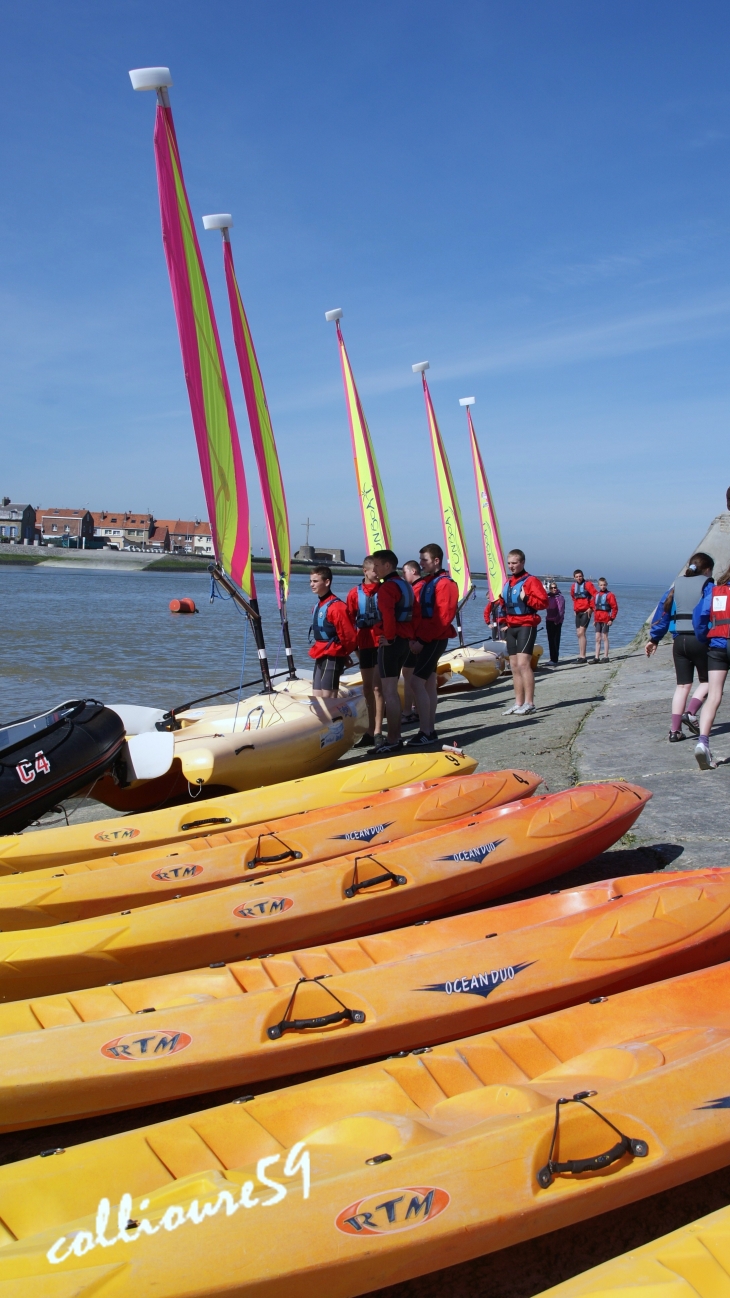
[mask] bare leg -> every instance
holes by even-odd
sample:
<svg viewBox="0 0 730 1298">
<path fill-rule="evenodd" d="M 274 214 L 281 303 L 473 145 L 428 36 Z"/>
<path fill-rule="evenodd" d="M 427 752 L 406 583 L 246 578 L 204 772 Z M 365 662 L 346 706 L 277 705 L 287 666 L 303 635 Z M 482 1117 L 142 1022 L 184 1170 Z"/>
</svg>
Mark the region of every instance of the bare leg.
<svg viewBox="0 0 730 1298">
<path fill-rule="evenodd" d="M 437 704 L 437 675 L 434 671 L 429 678 L 425 681 L 414 674 L 412 684 L 418 710 L 420 728 L 423 734 L 432 734 L 435 729 L 435 720 Z"/>
<path fill-rule="evenodd" d="M 520 653 L 510 656 L 515 693 L 516 704 L 520 706 L 525 703 L 534 703 L 534 673 L 532 669 L 531 654 Z"/>
<path fill-rule="evenodd" d="M 727 670 L 710 670 L 708 674 L 708 683 L 709 687 L 706 701 L 700 715 L 700 737 L 708 740 L 716 714 L 722 699 Z"/>
<path fill-rule="evenodd" d="M 416 703 L 412 687 L 413 667 L 403 667 L 401 674 L 403 679 L 404 689 L 404 700 L 403 709 L 404 713 L 408 714 L 417 709 Z"/>
<path fill-rule="evenodd" d="M 401 705 L 398 690 L 398 677 L 386 677 L 381 680 L 382 691 L 384 698 L 385 712 L 387 720 L 388 740 L 391 744 L 399 741 L 401 732 Z"/>
<path fill-rule="evenodd" d="M 686 709 L 687 701 L 691 688 L 691 684 L 685 685 L 677 685 L 674 692 L 671 710 L 673 714 L 682 714 Z"/>
<path fill-rule="evenodd" d="M 368 716 L 368 733 L 374 736 L 382 732 L 383 708 L 383 697 L 380 685 L 380 678 L 377 668 L 362 668 L 363 690 L 367 706 Z"/>
<path fill-rule="evenodd" d="M 601 652 L 601 643 L 602 639 L 601 632 L 599 628 L 599 624 L 596 624 L 595 631 L 595 658 L 599 660 Z"/>
</svg>

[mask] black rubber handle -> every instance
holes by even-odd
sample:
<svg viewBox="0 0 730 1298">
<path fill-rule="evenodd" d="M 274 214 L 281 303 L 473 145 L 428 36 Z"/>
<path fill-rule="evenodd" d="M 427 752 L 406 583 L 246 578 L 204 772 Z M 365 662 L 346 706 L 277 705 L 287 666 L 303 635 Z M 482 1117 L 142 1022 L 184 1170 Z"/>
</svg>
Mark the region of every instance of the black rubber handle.
<svg viewBox="0 0 730 1298">
<path fill-rule="evenodd" d="M 386 873 L 363 881 L 358 881 L 345 890 L 345 896 L 351 898 L 360 891 L 384 882 L 390 881 L 396 886 L 405 885 L 407 881 L 406 877 L 401 875 L 395 875 L 391 873 Z"/>
<path fill-rule="evenodd" d="M 356 1023 L 361 1023 L 365 1021 L 365 1012 L 344 1008 L 328 1015 L 303 1019 L 295 1019 L 283 1020 L 267 1029 L 267 1035 L 272 1040 L 280 1039 L 285 1032 L 295 1030 L 302 1030 L 312 1028 L 322 1028 L 346 1020 Z"/>
<path fill-rule="evenodd" d="M 227 817 L 213 817 L 215 818 L 202 819 L 182 824 L 181 829 L 185 831 L 208 825 L 223 824 L 231 824 L 231 818 Z"/>
<path fill-rule="evenodd" d="M 253 869 L 259 864 L 277 863 L 289 859 L 297 860 L 302 858 L 302 853 L 288 849 L 278 855 L 254 857 L 251 861 L 247 863 L 247 868 Z"/>
<path fill-rule="evenodd" d="M 598 1171 L 616 1162 L 628 1152 L 637 1157 L 645 1157 L 648 1153 L 648 1145 L 643 1141 L 624 1136 L 609 1150 L 594 1156 L 581 1159 L 568 1160 L 564 1162 L 551 1161 L 538 1171 L 537 1176 L 538 1184 L 545 1189 L 552 1183 L 555 1174 L 565 1173 L 575 1175 L 590 1171 Z"/>
</svg>

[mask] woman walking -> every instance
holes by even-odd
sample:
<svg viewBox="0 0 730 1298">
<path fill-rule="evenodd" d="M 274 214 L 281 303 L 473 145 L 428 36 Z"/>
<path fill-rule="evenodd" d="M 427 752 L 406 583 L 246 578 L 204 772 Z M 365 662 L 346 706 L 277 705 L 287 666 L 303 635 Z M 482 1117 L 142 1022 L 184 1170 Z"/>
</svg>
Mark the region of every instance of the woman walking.
<svg viewBox="0 0 730 1298">
<path fill-rule="evenodd" d="M 546 614 L 546 628 L 550 657 L 550 666 L 557 667 L 559 662 L 559 651 L 563 621 L 565 616 L 565 598 L 559 590 L 556 582 L 551 580 L 548 584 L 548 602 Z"/>
<path fill-rule="evenodd" d="M 647 658 L 654 654 L 661 640 L 668 630 L 674 638 L 673 654 L 677 684 L 673 695 L 669 742 L 678 742 L 686 738 L 682 730 L 682 722 L 695 735 L 699 734 L 700 726 L 696 716 L 706 698 L 708 690 L 708 650 L 695 633 L 693 622 L 693 612 L 701 602 L 706 589 L 711 589 L 714 560 L 703 551 L 693 555 L 685 572 L 665 594 L 656 609 L 650 631 L 650 638 L 645 648 Z M 699 684 L 687 706 L 696 669 Z"/>
<path fill-rule="evenodd" d="M 709 737 L 722 698 L 730 661 L 728 657 L 728 636 L 730 626 L 730 568 L 719 579 L 717 585 L 706 585 L 701 602 L 694 611 L 693 626 L 699 641 L 706 644 L 708 652 L 708 694 L 700 715 L 699 735 L 695 750 L 695 756 L 701 770 L 716 769 L 717 763 L 712 756 L 709 745 Z"/>
</svg>

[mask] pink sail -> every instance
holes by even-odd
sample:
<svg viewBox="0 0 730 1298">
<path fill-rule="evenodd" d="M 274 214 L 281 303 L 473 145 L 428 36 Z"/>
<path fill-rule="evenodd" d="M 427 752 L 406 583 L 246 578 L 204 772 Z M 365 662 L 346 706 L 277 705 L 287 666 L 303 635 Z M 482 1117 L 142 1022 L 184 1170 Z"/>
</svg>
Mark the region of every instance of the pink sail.
<svg viewBox="0 0 730 1298">
<path fill-rule="evenodd" d="M 457 583 L 460 603 L 468 597 L 472 588 L 468 557 L 460 508 L 453 478 L 433 406 L 425 374 L 421 372 L 441 512 L 445 546 L 445 561 L 448 565 L 451 577 Z"/>
<path fill-rule="evenodd" d="M 338 318 L 336 324 L 338 342 L 352 444 L 355 471 L 367 552 L 392 548 L 390 528 L 384 493 L 370 433 L 351 368 Z"/>
<path fill-rule="evenodd" d="M 154 138 L 163 238 L 188 392 L 216 558 L 232 580 L 246 595 L 255 595 L 251 560 L 249 506 L 239 438 L 208 284 L 186 191 L 171 109 L 158 102 Z"/>
<path fill-rule="evenodd" d="M 500 531 L 489 485 L 476 436 L 470 410 L 467 405 L 467 416 L 471 450 L 474 468 L 480 523 L 482 534 L 489 591 L 489 597 L 492 602 L 500 597 L 507 577 Z"/>
<path fill-rule="evenodd" d="M 275 586 L 280 609 L 288 596 L 291 563 L 288 514 L 283 480 L 266 395 L 253 341 L 236 276 L 230 239 L 226 229 L 223 242 L 225 274 L 228 291 L 234 339 L 241 374 L 263 501 Z"/>
</svg>

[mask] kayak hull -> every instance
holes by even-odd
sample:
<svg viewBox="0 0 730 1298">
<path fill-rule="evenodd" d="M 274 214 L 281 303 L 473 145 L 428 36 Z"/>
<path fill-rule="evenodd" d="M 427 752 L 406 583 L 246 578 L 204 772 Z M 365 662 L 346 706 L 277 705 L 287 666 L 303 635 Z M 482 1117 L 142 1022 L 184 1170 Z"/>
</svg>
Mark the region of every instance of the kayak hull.
<svg viewBox="0 0 730 1298">
<path fill-rule="evenodd" d="M 562 872 L 594 857 L 627 832 L 651 795 L 647 791 L 620 782 L 572 789 L 472 815 L 373 851 L 355 852 L 341 858 L 194 896 L 43 929 L 0 933 L 0 1000 L 13 1000 L 105 984 L 119 978 L 144 977 L 304 945 L 350 937 L 453 912 Z"/>
<path fill-rule="evenodd" d="M 59 1158 L 26 1160 L 0 1169 L 0 1211 L 7 1241 L 0 1251 L 1 1298 L 59 1298 L 109 1288 L 116 1298 L 284 1298 L 293 1291 L 322 1298 L 352 1298 L 519 1242 L 630 1203 L 727 1165 L 730 1160 L 730 1118 L 716 1098 L 725 1096 L 730 1065 L 730 968 L 722 966 L 444 1045 L 420 1055 L 410 1054 L 72 1149 Z M 589 1093 L 592 1111 L 575 1102 L 561 1108 L 558 1158 L 565 1161 L 595 1156 L 622 1134 L 641 1144 L 613 1161 L 577 1176 L 558 1172 L 546 1186 L 536 1179 L 549 1157 L 558 1097 Z"/>
<path fill-rule="evenodd" d="M 207 833 L 243 826 L 267 819 L 347 802 L 370 793 L 444 775 L 472 773 L 478 764 L 474 759 L 457 752 L 439 752 L 397 756 L 350 766 L 341 766 L 320 774 L 204 801 L 197 807 L 170 807 L 133 816 L 45 830 L 36 833 L 0 838 L 0 873 L 11 873 L 76 862 L 105 855 L 110 856 L 194 837 L 204 827 Z"/>
</svg>

